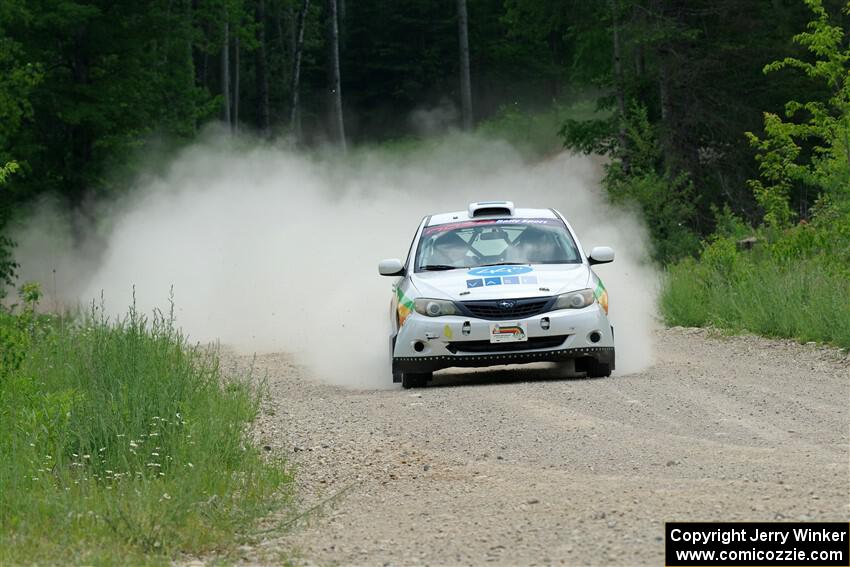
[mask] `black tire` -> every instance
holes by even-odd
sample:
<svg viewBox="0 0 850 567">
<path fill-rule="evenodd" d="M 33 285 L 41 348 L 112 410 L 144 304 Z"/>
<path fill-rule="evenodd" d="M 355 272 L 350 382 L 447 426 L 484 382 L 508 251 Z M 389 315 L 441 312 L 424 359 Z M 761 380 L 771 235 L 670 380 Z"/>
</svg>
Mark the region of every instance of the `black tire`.
<svg viewBox="0 0 850 567">
<path fill-rule="evenodd" d="M 585 367 L 587 378 L 600 378 L 609 377 L 611 374 L 611 368 L 609 364 L 601 362 L 595 359 L 588 359 L 587 363 Z"/>
<path fill-rule="evenodd" d="M 400 375 L 403 389 L 419 388 L 423 388 L 432 377 L 432 372 L 417 373 L 405 372 Z"/>
</svg>

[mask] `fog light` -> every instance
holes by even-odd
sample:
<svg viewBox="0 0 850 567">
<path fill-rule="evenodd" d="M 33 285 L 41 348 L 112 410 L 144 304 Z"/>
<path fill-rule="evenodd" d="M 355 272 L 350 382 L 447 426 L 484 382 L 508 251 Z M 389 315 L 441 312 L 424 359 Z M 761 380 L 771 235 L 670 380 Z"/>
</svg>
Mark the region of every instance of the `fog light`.
<svg viewBox="0 0 850 567">
<path fill-rule="evenodd" d="M 414 350 L 417 352 L 421 352 L 424 350 L 425 346 L 423 342 L 419 341 L 415 341 L 413 345 Z"/>
<path fill-rule="evenodd" d="M 598 331 L 594 331 L 589 334 L 588 338 L 589 338 L 590 342 L 594 343 L 598 343 L 601 339 L 602 337 L 600 332 Z"/>
<path fill-rule="evenodd" d="M 469 321 L 465 321 L 462 326 L 462 335 L 467 336 L 471 334 L 471 324 Z"/>
<path fill-rule="evenodd" d="M 549 330 L 550 326 L 550 319 L 547 317 L 545 317 L 540 320 L 540 325 L 541 329 L 545 330 Z"/>
</svg>

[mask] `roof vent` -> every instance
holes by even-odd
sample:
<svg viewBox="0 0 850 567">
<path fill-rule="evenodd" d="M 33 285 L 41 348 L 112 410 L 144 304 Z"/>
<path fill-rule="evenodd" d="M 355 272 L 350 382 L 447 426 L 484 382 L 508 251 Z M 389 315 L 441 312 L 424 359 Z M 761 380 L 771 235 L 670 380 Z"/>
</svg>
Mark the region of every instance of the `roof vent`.
<svg viewBox="0 0 850 567">
<path fill-rule="evenodd" d="M 469 204 L 468 209 L 469 218 L 473 218 L 487 216 L 514 216 L 514 203 L 511 201 L 485 201 L 483 202 L 474 202 Z"/>
</svg>

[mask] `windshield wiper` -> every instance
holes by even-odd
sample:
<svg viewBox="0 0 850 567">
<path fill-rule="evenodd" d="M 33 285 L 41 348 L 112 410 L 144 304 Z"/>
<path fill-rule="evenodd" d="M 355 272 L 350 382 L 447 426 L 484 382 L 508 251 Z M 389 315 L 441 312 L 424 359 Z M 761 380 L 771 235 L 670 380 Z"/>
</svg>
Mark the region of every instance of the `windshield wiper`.
<svg viewBox="0 0 850 567">
<path fill-rule="evenodd" d="M 476 267 L 489 267 L 493 266 L 516 265 L 526 265 L 529 263 L 525 262 L 497 262 L 499 263 L 482 264 Z"/>
<path fill-rule="evenodd" d="M 448 270 L 459 269 L 459 267 L 450 265 L 439 264 L 430 265 L 420 266 L 420 271 L 441 271 Z"/>
</svg>

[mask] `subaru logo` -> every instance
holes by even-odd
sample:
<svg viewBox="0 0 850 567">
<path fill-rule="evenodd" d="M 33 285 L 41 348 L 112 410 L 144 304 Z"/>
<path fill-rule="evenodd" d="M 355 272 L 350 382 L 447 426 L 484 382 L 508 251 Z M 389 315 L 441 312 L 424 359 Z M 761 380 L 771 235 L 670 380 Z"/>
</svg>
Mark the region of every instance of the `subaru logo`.
<svg viewBox="0 0 850 567">
<path fill-rule="evenodd" d="M 511 309 L 515 306 L 516 302 L 512 300 L 503 300 L 498 303 L 499 308 L 503 310 L 506 310 Z"/>
</svg>

